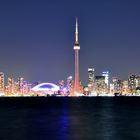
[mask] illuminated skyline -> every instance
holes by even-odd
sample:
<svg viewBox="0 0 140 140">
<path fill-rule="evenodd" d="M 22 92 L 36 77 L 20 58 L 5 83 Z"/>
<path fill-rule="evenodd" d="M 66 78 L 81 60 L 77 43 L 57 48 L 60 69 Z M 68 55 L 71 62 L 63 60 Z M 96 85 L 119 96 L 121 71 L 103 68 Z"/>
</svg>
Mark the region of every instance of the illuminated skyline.
<svg viewBox="0 0 140 140">
<path fill-rule="evenodd" d="M 80 55 L 80 70 L 82 85 L 87 84 L 87 71 L 88 67 L 95 67 L 96 71 L 109 70 L 114 75 L 120 76 L 123 79 L 128 79 L 127 75 L 133 73 L 140 74 L 140 69 L 138 65 L 140 47 L 140 41 L 139 37 L 140 31 L 140 21 L 139 17 L 140 9 L 139 10 L 140 1 L 133 2 L 129 0 L 105 1 L 101 0 L 95 1 L 86 1 L 74 0 L 66 2 L 67 1 L 41 1 L 37 0 L 33 1 L 14 1 L 8 0 L 0 3 L 0 20 L 1 18 L 0 27 L 0 44 L 1 48 L 0 53 L 0 70 L 9 76 L 13 75 L 16 77 L 22 76 L 29 81 L 48 81 L 54 82 L 60 79 L 66 79 L 67 76 L 72 75 L 74 76 L 74 53 L 71 47 L 73 46 L 74 38 L 75 17 L 78 16 L 80 23 L 80 42 L 81 46 Z"/>
</svg>

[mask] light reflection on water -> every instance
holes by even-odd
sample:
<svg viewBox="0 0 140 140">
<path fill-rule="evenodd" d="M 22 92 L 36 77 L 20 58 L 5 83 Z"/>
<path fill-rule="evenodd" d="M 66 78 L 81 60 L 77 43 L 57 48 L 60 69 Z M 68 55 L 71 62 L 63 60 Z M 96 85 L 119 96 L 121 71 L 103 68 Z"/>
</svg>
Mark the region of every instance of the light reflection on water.
<svg viewBox="0 0 140 140">
<path fill-rule="evenodd" d="M 11 100 L 10 98 L 6 99 L 0 99 L 0 139 L 5 140 L 14 140 L 18 139 L 23 140 L 49 140 L 54 139 L 74 140 L 83 140 L 87 139 L 100 140 L 140 140 L 140 110 L 139 112 L 140 104 L 140 98 L 129 98 L 125 97 L 113 98 L 94 97 L 92 98 L 16 98 Z"/>
</svg>

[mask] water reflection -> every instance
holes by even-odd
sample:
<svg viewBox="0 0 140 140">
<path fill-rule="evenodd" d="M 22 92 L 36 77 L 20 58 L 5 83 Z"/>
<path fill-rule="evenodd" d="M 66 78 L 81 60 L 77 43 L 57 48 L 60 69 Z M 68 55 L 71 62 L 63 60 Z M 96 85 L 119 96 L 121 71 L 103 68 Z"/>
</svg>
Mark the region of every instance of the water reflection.
<svg viewBox="0 0 140 140">
<path fill-rule="evenodd" d="M 14 140 L 18 139 L 23 140 L 55 140 L 89 140 L 87 139 L 96 140 L 140 140 L 140 114 L 139 110 L 140 106 L 140 99 L 136 99 L 132 98 L 131 99 L 125 98 L 53 98 L 42 99 L 31 99 L 31 102 L 27 99 L 15 100 L 14 102 L 8 101 L 1 103 L 0 110 L 1 114 L 0 119 L 0 139 L 5 140 Z"/>
</svg>

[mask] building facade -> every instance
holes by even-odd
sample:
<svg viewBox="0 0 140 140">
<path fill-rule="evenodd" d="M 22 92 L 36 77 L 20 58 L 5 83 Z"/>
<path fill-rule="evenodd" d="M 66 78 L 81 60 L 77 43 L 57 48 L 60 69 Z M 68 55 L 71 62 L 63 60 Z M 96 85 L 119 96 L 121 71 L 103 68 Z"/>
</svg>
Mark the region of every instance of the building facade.
<svg viewBox="0 0 140 140">
<path fill-rule="evenodd" d="M 2 72 L 0 72 L 0 94 L 3 95 L 4 93 L 5 87 L 4 84 L 5 86 L 4 81 L 4 73 Z"/>
</svg>

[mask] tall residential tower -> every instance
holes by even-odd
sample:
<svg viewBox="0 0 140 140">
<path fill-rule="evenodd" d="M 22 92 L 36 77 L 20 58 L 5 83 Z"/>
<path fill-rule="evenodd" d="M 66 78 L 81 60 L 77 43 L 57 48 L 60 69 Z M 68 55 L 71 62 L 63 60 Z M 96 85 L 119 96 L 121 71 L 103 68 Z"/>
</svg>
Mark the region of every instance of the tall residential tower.
<svg viewBox="0 0 140 140">
<path fill-rule="evenodd" d="M 4 73 L 2 72 L 0 72 L 0 95 L 3 95 L 4 93 Z"/>
</svg>

